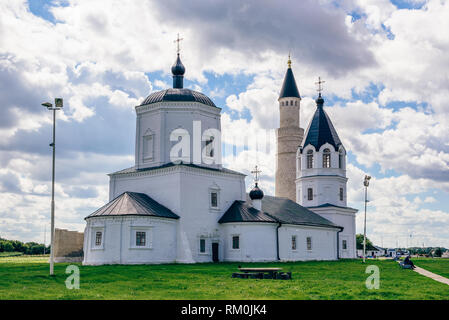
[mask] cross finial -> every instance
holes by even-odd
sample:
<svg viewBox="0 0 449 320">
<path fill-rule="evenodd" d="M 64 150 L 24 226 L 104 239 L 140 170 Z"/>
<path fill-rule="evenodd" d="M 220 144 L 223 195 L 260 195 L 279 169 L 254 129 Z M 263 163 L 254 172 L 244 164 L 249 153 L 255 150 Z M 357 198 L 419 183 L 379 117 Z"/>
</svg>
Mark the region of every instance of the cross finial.
<svg viewBox="0 0 449 320">
<path fill-rule="evenodd" d="M 316 82 L 314 83 L 318 85 L 318 87 L 317 92 L 318 90 L 320 97 L 321 95 L 321 93 L 323 89 L 321 85 L 323 83 L 325 83 L 325 81 L 322 81 L 321 78 L 320 76 L 318 82 Z"/>
<path fill-rule="evenodd" d="M 259 180 L 259 174 L 261 173 L 261 169 L 260 171 L 257 165 L 256 165 L 253 171 L 250 172 L 253 174 L 254 174 L 254 181 L 256 185 L 257 185 L 257 184 Z"/>
<path fill-rule="evenodd" d="M 288 68 L 291 68 L 291 57 L 290 52 L 289 50 L 288 61 Z"/>
<path fill-rule="evenodd" d="M 184 38 L 180 38 L 179 33 L 177 35 L 177 39 L 173 41 L 176 42 L 177 42 L 177 52 L 179 55 L 180 51 L 180 41 L 184 40 L 182 39 Z"/>
</svg>

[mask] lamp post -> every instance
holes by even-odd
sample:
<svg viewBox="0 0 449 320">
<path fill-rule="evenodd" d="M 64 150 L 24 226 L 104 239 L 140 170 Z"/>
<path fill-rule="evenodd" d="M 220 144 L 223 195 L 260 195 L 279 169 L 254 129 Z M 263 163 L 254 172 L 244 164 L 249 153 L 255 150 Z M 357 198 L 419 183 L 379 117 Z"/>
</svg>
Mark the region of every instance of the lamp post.
<svg viewBox="0 0 449 320">
<path fill-rule="evenodd" d="M 54 275 L 54 220 L 55 220 L 54 216 L 55 210 L 54 195 L 55 173 L 55 132 L 56 114 L 56 110 L 62 109 L 63 105 L 63 98 L 55 98 L 55 106 L 48 102 L 42 103 L 42 105 L 48 109 L 53 111 L 53 139 L 50 145 L 53 149 L 52 160 L 52 188 L 51 211 L 51 239 L 50 262 L 50 275 Z"/>
<path fill-rule="evenodd" d="M 365 176 L 364 180 L 365 192 L 365 205 L 364 224 L 364 232 L 363 251 L 363 263 L 365 263 L 366 255 L 366 220 L 367 202 L 368 202 L 367 197 L 367 189 L 369 185 L 369 181 L 371 178 L 370 176 L 366 175 Z"/>
</svg>

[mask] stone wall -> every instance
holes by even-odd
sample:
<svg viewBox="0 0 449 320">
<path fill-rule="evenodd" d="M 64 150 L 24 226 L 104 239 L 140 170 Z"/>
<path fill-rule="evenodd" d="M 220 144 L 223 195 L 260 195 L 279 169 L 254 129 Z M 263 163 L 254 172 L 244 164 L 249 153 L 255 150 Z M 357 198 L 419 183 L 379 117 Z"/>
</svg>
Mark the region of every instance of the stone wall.
<svg viewBox="0 0 449 320">
<path fill-rule="evenodd" d="M 82 232 L 74 231 L 70 231 L 66 229 L 61 229 L 55 228 L 55 241 L 54 256 L 55 262 L 78 262 L 82 261 L 83 255 L 83 251 L 84 235 Z"/>
</svg>

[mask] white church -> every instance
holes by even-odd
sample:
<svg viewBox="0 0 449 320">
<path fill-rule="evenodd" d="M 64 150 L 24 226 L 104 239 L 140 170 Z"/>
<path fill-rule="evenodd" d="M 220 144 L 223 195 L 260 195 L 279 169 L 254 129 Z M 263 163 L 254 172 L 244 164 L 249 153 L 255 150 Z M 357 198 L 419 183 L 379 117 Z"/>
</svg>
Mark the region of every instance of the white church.
<svg viewBox="0 0 449 320">
<path fill-rule="evenodd" d="M 291 67 L 290 59 L 278 102 L 280 111 L 280 126 L 277 130 L 276 196 L 266 196 L 258 186 L 257 171 L 254 188 L 247 195 L 244 174 L 224 168 L 221 164 L 221 109 L 209 98 L 203 94 L 183 87 L 184 68 L 179 53 L 172 69 L 174 87 L 150 94 L 136 109 L 135 165 L 130 168 L 109 174 L 109 202 L 85 218 L 86 222 L 84 237 L 84 265 L 124 264 L 185 263 L 229 261 L 255 262 L 260 261 L 335 260 L 356 257 L 355 226 L 356 209 L 347 207 L 346 186 L 346 151 L 323 107 L 324 101 L 320 92 L 315 113 L 305 133 L 299 124 L 300 96 Z"/>
</svg>

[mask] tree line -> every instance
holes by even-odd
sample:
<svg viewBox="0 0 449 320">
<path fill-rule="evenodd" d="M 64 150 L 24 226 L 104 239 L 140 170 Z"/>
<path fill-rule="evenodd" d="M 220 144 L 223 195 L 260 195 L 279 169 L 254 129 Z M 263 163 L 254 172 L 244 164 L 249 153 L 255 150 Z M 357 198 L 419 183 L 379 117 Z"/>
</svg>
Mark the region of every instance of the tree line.
<svg viewBox="0 0 449 320">
<path fill-rule="evenodd" d="M 34 255 L 48 253 L 50 252 L 50 245 L 48 246 L 34 242 L 26 242 L 26 243 L 16 240 L 9 240 L 0 238 L 0 252 L 20 252 L 24 254 L 30 255 Z"/>
</svg>

